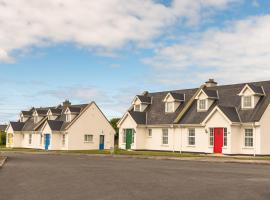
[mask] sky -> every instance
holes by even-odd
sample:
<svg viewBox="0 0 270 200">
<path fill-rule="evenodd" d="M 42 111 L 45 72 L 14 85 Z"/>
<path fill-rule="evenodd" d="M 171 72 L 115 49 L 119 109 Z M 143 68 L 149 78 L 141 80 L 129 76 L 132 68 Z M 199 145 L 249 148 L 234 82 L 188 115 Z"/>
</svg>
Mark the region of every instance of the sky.
<svg viewBox="0 0 270 200">
<path fill-rule="evenodd" d="M 35 107 L 58 105 L 66 99 L 75 104 L 96 101 L 108 118 L 121 117 L 129 107 L 134 96 L 144 91 L 155 92 L 159 91 L 198 87 L 209 78 L 213 78 L 220 84 L 226 84 L 264 80 L 270 80 L 270 0 L 127 0 L 102 0 L 96 1 L 76 0 L 0 0 L 0 78 L 1 82 L 0 103 L 0 123 L 16 120 L 20 111 Z"/>
</svg>

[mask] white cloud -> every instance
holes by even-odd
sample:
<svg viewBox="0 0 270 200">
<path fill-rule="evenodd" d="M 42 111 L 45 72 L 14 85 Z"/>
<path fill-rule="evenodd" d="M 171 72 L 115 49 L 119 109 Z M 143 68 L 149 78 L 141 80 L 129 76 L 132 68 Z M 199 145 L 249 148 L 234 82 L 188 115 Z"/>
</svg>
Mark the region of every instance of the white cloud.
<svg viewBox="0 0 270 200">
<path fill-rule="evenodd" d="M 48 45 L 52 43 L 71 42 L 84 47 L 98 49 L 102 48 L 109 49 L 119 48 L 129 42 L 144 43 L 152 39 L 160 34 L 164 28 L 173 24 L 180 19 L 186 19 L 192 23 L 199 21 L 202 8 L 212 8 L 221 9 L 227 7 L 229 3 L 233 2 L 238 0 L 174 0 L 172 5 L 168 6 L 158 3 L 153 0 L 100 0 L 96 1 L 78 0 L 0 0 L 0 61 L 7 62 L 11 60 L 11 56 L 14 51 L 36 46 Z"/>
<path fill-rule="evenodd" d="M 194 35 L 190 35 L 186 40 L 178 44 L 157 49 L 154 57 L 146 59 L 144 62 L 155 67 L 155 69 L 164 74 L 165 69 L 168 75 L 171 71 L 174 75 L 178 74 L 180 79 L 182 78 L 202 81 L 209 77 L 214 77 L 222 81 L 231 81 L 236 82 L 250 80 L 269 79 L 270 75 L 270 36 L 270 15 L 266 15 L 262 16 L 252 17 L 246 19 L 228 23 L 226 27 L 222 29 L 210 29 L 203 33 L 199 33 Z M 159 77 L 162 81 L 167 80 L 167 76 Z"/>
</svg>

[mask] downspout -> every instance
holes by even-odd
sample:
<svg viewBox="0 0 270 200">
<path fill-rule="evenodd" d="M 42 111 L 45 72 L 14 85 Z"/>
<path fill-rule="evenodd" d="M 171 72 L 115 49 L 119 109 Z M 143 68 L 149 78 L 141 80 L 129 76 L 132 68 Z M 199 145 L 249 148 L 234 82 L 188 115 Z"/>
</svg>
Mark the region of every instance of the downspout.
<svg viewBox="0 0 270 200">
<path fill-rule="evenodd" d="M 255 158 L 256 154 L 256 148 L 257 143 L 256 139 L 257 141 L 256 132 L 255 123 L 253 123 L 254 137 L 254 155 L 253 155 Z"/>
<path fill-rule="evenodd" d="M 173 129 L 173 152 L 175 152 L 175 129 L 173 125 L 171 126 Z"/>
</svg>

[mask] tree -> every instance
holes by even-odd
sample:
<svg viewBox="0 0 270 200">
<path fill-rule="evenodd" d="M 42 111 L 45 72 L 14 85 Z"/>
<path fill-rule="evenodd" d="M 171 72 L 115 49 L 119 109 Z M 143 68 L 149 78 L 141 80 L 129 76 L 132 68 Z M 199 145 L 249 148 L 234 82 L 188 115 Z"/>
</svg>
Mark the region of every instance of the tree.
<svg viewBox="0 0 270 200">
<path fill-rule="evenodd" d="M 119 134 L 119 130 L 117 126 L 118 121 L 122 118 L 112 118 L 110 121 L 110 122 L 112 126 L 115 130 L 116 134 L 115 135 L 115 140 L 118 141 Z"/>
</svg>

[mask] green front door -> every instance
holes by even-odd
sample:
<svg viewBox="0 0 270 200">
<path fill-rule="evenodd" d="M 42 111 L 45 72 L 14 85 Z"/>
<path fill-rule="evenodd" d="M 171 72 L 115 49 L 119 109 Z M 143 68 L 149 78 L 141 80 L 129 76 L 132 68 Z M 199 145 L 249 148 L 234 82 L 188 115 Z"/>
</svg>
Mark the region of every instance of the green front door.
<svg viewBox="0 0 270 200">
<path fill-rule="evenodd" d="M 125 130 L 126 138 L 126 149 L 131 149 L 132 139 L 132 131 L 133 133 L 132 129 L 127 129 Z"/>
</svg>

